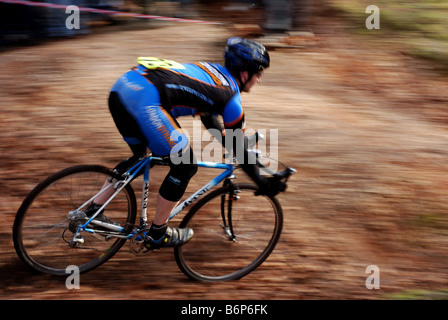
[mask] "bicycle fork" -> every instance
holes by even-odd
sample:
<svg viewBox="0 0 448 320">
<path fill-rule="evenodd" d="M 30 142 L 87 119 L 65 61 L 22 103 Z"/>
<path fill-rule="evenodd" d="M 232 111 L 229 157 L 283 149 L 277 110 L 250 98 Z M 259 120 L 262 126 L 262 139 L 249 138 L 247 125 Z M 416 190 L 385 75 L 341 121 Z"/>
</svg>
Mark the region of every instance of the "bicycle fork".
<svg viewBox="0 0 448 320">
<path fill-rule="evenodd" d="M 226 198 L 226 194 L 221 195 L 221 212 L 222 224 L 220 224 L 221 228 L 223 229 L 229 240 L 235 242 L 237 241 L 236 236 L 233 229 L 232 218 L 232 208 L 233 202 L 239 199 L 238 193 L 240 192 L 237 187 L 233 183 L 233 182 L 230 178 L 225 180 L 224 186 L 229 185 L 229 191 L 227 200 Z M 227 214 L 225 213 L 227 208 Z"/>
</svg>

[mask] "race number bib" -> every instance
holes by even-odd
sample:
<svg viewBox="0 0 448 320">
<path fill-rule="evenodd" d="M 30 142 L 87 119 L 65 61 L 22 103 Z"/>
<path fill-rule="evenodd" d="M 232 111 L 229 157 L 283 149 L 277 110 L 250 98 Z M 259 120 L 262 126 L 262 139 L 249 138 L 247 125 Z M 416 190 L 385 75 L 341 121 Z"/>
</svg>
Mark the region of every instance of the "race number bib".
<svg viewBox="0 0 448 320">
<path fill-rule="evenodd" d="M 154 57 L 139 57 L 137 60 L 138 63 L 142 65 L 148 69 L 155 69 L 159 68 L 170 69 L 185 69 L 185 67 L 179 63 L 172 60 L 162 59 L 161 59 Z"/>
</svg>

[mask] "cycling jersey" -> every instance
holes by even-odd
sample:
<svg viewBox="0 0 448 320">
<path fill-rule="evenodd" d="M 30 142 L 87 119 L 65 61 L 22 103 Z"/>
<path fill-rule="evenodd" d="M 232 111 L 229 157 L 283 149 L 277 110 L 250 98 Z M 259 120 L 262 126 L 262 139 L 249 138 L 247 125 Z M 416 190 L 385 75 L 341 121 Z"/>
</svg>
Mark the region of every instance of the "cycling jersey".
<svg viewBox="0 0 448 320">
<path fill-rule="evenodd" d="M 159 155 L 169 155 L 171 150 L 177 147 L 177 151 L 188 146 L 188 141 L 176 121 L 172 119 L 180 116 L 211 115 L 221 114 L 225 128 L 244 129 L 244 116 L 239 89 L 235 80 L 226 68 L 220 65 L 205 62 L 190 64 L 181 64 L 170 61 L 153 58 L 139 58 L 140 63 L 122 76 L 114 85 L 111 92 L 117 95 L 120 102 L 136 122 L 146 141 L 141 141 L 137 134 L 124 135 L 124 140 L 130 144 L 146 143 L 151 151 Z M 173 132 L 175 138 L 173 142 Z"/>
<path fill-rule="evenodd" d="M 194 64 L 183 64 L 181 68 L 159 68 L 151 70 L 142 65 L 137 66 L 133 70 L 142 75 L 156 86 L 160 95 L 162 105 L 165 109 L 169 110 L 174 117 L 186 115 L 194 115 L 198 113 L 216 113 L 222 115 L 224 123 L 226 127 L 232 127 L 243 119 L 243 112 L 239 90 L 235 81 L 228 71 L 223 67 L 217 64 L 202 62 Z"/>
</svg>

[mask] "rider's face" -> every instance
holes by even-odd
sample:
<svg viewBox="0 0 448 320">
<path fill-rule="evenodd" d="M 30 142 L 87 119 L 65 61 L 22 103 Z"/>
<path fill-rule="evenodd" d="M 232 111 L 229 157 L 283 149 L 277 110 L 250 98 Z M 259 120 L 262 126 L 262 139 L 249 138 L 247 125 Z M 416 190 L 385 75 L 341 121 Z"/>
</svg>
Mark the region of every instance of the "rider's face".
<svg viewBox="0 0 448 320">
<path fill-rule="evenodd" d="M 250 92 L 251 89 L 255 84 L 260 83 L 263 75 L 263 73 L 261 72 L 256 73 L 249 79 L 248 80 L 249 74 L 247 71 L 245 71 L 241 73 L 241 77 L 242 81 L 246 82 L 245 86 L 242 89 L 243 92 Z"/>
</svg>

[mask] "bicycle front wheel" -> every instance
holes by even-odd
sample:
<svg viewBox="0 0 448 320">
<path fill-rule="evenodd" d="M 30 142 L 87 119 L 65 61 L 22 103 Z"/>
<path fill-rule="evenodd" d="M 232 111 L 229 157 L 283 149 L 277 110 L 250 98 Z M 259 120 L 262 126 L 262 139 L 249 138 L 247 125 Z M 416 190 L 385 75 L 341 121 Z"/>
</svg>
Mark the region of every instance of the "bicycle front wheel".
<svg viewBox="0 0 448 320">
<path fill-rule="evenodd" d="M 255 196 L 257 186 L 250 184 L 238 184 L 238 199 L 233 196 L 229 201 L 230 187 L 222 187 L 212 192 L 197 203 L 181 222 L 180 227 L 188 227 L 193 229 L 194 235 L 188 244 L 175 249 L 175 258 L 180 269 L 191 279 L 206 281 L 224 281 L 238 279 L 250 273 L 263 263 L 273 250 L 281 234 L 283 219 L 281 207 L 276 198 L 264 196 Z M 229 202 L 231 202 L 231 213 L 229 214 Z"/>
<path fill-rule="evenodd" d="M 108 237 L 103 233 L 90 233 L 86 231 L 81 232 L 85 243 L 70 247 L 69 243 L 73 238 L 77 229 L 73 219 L 69 219 L 69 212 L 76 210 L 100 191 L 104 183 L 110 178 L 121 179 L 117 174 L 102 166 L 86 165 L 80 165 L 63 170 L 50 176 L 35 187 L 25 199 L 17 213 L 13 228 L 13 238 L 16 251 L 21 260 L 35 271 L 57 275 L 66 275 L 66 267 L 71 266 L 77 266 L 81 273 L 88 271 L 104 263 L 116 253 L 126 241 L 126 238 Z M 135 195 L 131 186 L 127 185 L 110 203 L 105 210 L 105 214 L 108 218 L 121 224 L 124 228 L 122 232 L 123 235 L 129 233 L 135 220 L 136 212 L 136 202 Z"/>
</svg>

